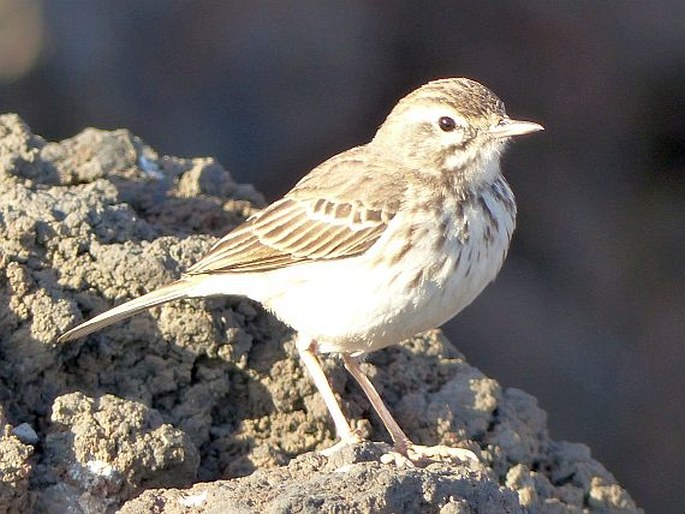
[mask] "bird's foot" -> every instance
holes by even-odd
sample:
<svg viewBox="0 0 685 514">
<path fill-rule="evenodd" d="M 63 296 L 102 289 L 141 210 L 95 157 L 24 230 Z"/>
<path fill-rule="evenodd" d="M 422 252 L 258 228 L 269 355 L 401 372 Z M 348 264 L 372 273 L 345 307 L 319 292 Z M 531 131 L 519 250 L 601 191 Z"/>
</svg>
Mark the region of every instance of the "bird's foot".
<svg viewBox="0 0 685 514">
<path fill-rule="evenodd" d="M 318 453 L 326 457 L 330 457 L 337 452 L 346 447 L 352 445 L 360 443 L 364 441 L 360 434 L 353 430 L 349 434 L 342 438 L 336 443 L 332 446 L 323 450 L 319 451 Z"/>
<path fill-rule="evenodd" d="M 381 462 L 386 464 L 393 463 L 400 467 L 424 467 L 433 462 L 441 462 L 464 463 L 468 461 L 475 463 L 479 463 L 479 459 L 473 451 L 463 448 L 455 448 L 442 445 L 432 446 L 424 446 L 411 443 L 405 447 L 401 446 L 396 446 L 394 450 L 381 456 Z"/>
</svg>

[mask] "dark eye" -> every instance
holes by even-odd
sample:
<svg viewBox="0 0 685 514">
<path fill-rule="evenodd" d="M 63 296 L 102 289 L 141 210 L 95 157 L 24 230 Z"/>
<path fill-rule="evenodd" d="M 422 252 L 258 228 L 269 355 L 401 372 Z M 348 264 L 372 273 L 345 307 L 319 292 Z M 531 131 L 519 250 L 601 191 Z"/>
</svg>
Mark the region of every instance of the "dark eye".
<svg viewBox="0 0 685 514">
<path fill-rule="evenodd" d="M 457 125 L 455 121 L 452 117 L 444 116 L 439 119 L 439 125 L 442 131 L 449 132 L 455 129 Z"/>
</svg>

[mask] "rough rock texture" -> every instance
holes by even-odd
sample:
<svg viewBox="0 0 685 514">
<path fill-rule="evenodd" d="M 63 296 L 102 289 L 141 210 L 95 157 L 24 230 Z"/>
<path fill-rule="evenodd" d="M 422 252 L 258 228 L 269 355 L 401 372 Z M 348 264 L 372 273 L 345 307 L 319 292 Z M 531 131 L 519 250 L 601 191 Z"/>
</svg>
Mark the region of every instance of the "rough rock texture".
<svg viewBox="0 0 685 514">
<path fill-rule="evenodd" d="M 0 512 L 27 512 L 31 505 L 31 496 L 29 492 L 29 479 L 32 467 L 29 460 L 33 452 L 33 447 L 28 444 L 24 444 L 18 436 L 12 433 L 12 428 L 5 420 L 2 406 L 0 406 Z"/>
<path fill-rule="evenodd" d="M 90 129 L 59 143 L 46 143 L 14 115 L 0 116 L 0 407 L 0 512 L 112 512 L 122 505 L 123 512 L 470 512 L 621 513 L 639 512 L 629 496 L 583 445 L 553 442 L 547 434 L 545 415 L 532 397 L 516 389 L 505 389 L 466 362 L 437 330 L 371 356 L 364 366 L 410 436 L 418 443 L 456 445 L 473 449 L 481 463 L 436 463 L 421 469 L 380 463 L 383 444 L 367 444 L 344 450 L 327 460 L 311 451 L 329 446 L 335 437 L 324 405 L 299 363 L 290 331 L 258 306 L 238 297 L 168 304 L 76 342 L 56 346 L 54 337 L 80 320 L 173 279 L 205 251 L 215 239 L 264 203 L 250 186 L 239 186 L 214 160 L 161 157 L 125 130 L 107 132 Z M 362 394 L 332 358 L 323 364 L 357 429 L 376 441 L 387 437 Z"/>
<path fill-rule="evenodd" d="M 199 452 L 185 433 L 163 422 L 160 415 L 138 402 L 124 400 L 112 395 L 104 395 L 96 401 L 79 392 L 74 392 L 56 398 L 53 404 L 51 420 L 55 428 L 45 438 L 45 459 L 49 472 L 61 478 L 56 484 L 48 487 L 42 494 L 42 504 L 48 511 L 60 504 L 65 510 L 70 504 L 87 502 L 97 511 L 99 507 L 115 504 L 117 498 L 127 498 L 142 488 L 164 485 L 185 485 L 195 478 L 199 462 Z"/>
<path fill-rule="evenodd" d="M 392 448 L 384 443 L 366 443 L 345 449 L 328 458 L 309 452 L 292 460 L 288 466 L 264 471 L 260 470 L 245 478 L 208 484 L 200 483 L 188 490 L 174 490 L 168 491 L 150 490 L 125 505 L 121 514 L 152 511 L 155 506 L 162 507 L 165 513 L 186 513 L 188 507 L 196 507 L 190 512 L 298 512 L 309 513 L 332 512 L 403 512 L 468 513 L 472 512 L 513 513 L 525 513 L 514 490 L 499 484 L 496 476 L 482 465 L 454 466 L 434 463 L 424 468 L 398 467 L 381 463 L 380 458 Z"/>
</svg>

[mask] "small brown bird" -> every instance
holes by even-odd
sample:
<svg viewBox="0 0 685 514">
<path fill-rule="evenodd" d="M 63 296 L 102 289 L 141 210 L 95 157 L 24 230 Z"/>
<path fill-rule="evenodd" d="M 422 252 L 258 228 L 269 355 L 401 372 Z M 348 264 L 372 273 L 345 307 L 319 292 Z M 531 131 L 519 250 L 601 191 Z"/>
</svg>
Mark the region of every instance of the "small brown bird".
<svg viewBox="0 0 685 514">
<path fill-rule="evenodd" d="M 315 355 L 320 352 L 340 354 L 347 369 L 361 386 L 389 432 L 399 453 L 416 459 L 429 452 L 412 444 L 386 407 L 369 379 L 363 373 L 358 362 L 365 354 L 402 341 L 422 331 L 438 327 L 461 311 L 495 278 L 504 261 L 515 226 L 516 208 L 515 198 L 500 169 L 500 156 L 511 137 L 544 129 L 539 124 L 509 119 L 501 100 L 481 84 L 463 77 L 431 81 L 400 100 L 370 142 L 336 155 L 312 170 L 284 197 L 255 214 L 216 243 L 206 255 L 175 282 L 105 312 L 61 335 L 59 342 L 80 337 L 152 307 L 175 299 L 227 295 L 242 295 L 259 302 L 298 332 L 298 351 L 332 416 L 340 441 L 335 447 L 360 440 L 343 414 Z"/>
</svg>

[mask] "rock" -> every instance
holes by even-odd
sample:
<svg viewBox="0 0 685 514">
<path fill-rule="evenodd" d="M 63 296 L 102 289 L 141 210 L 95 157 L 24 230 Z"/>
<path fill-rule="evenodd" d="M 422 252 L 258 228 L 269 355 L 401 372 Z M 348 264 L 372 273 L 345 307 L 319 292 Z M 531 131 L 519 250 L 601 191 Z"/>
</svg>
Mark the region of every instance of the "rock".
<svg viewBox="0 0 685 514">
<path fill-rule="evenodd" d="M 83 319 L 176 278 L 221 236 L 264 203 L 251 186 L 238 185 L 214 160 L 161 157 L 129 132 L 89 129 L 68 140 L 52 144 L 33 134 L 16 115 L 0 115 L 0 401 L 6 416 L 0 444 L 0 511 L 24 511 L 31 506 L 54 512 L 138 512 L 143 511 L 244 512 L 367 512 L 371 511 L 464 513 L 471 512 L 640 512 L 627 494 L 584 446 L 550 440 L 545 414 L 529 394 L 505 388 L 468 364 L 451 343 L 436 330 L 371 355 L 364 366 L 404 428 L 417 443 L 453 445 L 472 449 L 480 463 L 439 462 L 420 469 L 380 463 L 383 443 L 368 443 L 339 452 L 327 460 L 314 452 L 335 442 L 327 409 L 299 362 L 292 332 L 255 304 L 237 297 L 173 302 L 75 342 L 55 345 L 56 336 Z M 386 434 L 362 393 L 332 357 L 322 363 L 356 429 L 372 440 L 387 440 Z M 38 442 L 35 449 L 22 443 L 11 431 L 25 424 L 34 428 Z"/>
<path fill-rule="evenodd" d="M 0 512 L 28 512 L 32 504 L 32 498 L 29 492 L 30 484 L 29 480 L 32 469 L 30 459 L 34 448 L 21 442 L 19 438 L 12 434 L 12 428 L 6 421 L 2 407 L 0 404 Z"/>
<path fill-rule="evenodd" d="M 181 485 L 189 483 L 195 478 L 199 462 L 199 452 L 185 433 L 163 422 L 159 413 L 139 403 L 108 395 L 93 400 L 78 391 L 58 397 L 53 403 L 51 420 L 53 425 L 45 440 L 45 461 L 52 473 L 57 476 L 57 484 L 47 488 L 41 497 L 41 505 L 47 512 L 59 500 L 64 506 L 76 511 L 86 497 L 91 510 L 104 512 L 145 487 Z M 72 494 L 64 494 L 65 483 Z"/>
<path fill-rule="evenodd" d="M 350 512 L 478 512 L 474 509 L 492 514 L 524 513 L 515 492 L 499 484 L 496 478 L 483 467 L 477 466 L 432 464 L 424 468 L 400 468 L 380 463 L 380 457 L 392 447 L 382 443 L 365 443 L 343 450 L 329 459 L 313 453 L 308 453 L 294 459 L 286 466 L 268 470 L 260 470 L 245 478 L 211 483 L 198 484 L 187 490 L 150 490 L 125 505 L 120 513 L 150 512 L 155 506 L 167 514 L 188 512 L 187 508 L 193 506 L 193 512 L 213 513 L 230 512 L 283 513 L 287 512 L 316 513 Z"/>
<path fill-rule="evenodd" d="M 16 436 L 21 442 L 26 444 L 33 445 L 37 444 L 39 442 L 39 438 L 37 434 L 31 425 L 27 423 L 23 423 L 12 429 L 12 434 Z"/>
</svg>

